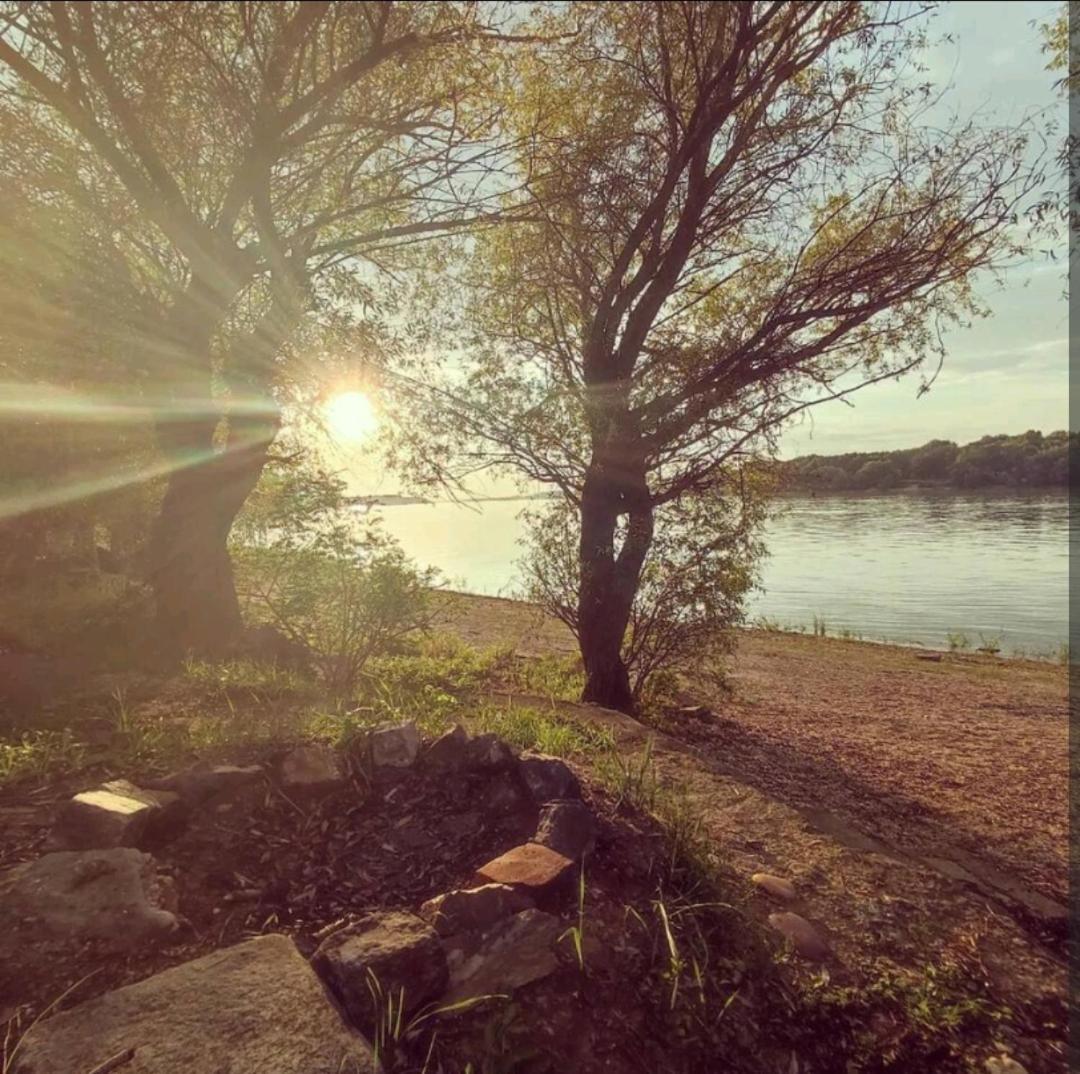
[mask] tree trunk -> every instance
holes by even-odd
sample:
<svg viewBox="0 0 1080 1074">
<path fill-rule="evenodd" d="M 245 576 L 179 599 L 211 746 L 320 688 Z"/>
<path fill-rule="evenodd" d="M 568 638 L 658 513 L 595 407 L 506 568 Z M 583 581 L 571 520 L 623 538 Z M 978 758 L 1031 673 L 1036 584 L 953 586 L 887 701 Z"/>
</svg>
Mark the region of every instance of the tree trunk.
<svg viewBox="0 0 1080 1074">
<path fill-rule="evenodd" d="M 586 677 L 582 700 L 629 713 L 634 712 L 635 702 L 622 649 L 643 564 L 652 540 L 653 518 L 642 471 L 629 483 L 623 466 L 613 473 L 609 467 L 595 462 L 590 466 L 583 489 L 578 624 L 579 641 Z M 621 548 L 616 552 L 620 514 L 629 516 Z"/>
<path fill-rule="evenodd" d="M 156 601 L 156 638 L 161 654 L 173 658 L 192 652 L 218 656 L 226 654 L 239 637 L 243 624 L 226 542 L 234 521 L 261 474 L 280 423 L 279 409 L 269 394 L 269 358 L 281 343 L 281 325 L 272 333 L 261 323 L 248 339 L 235 344 L 229 363 L 249 374 L 249 385 L 234 394 L 233 409 L 226 415 L 226 443 L 216 440 L 222 416 L 210 390 L 211 368 L 210 343 L 240 285 L 214 288 L 196 280 L 172 310 L 163 335 L 163 369 L 174 403 L 157 424 L 157 439 L 168 469 L 167 488 L 150 536 L 147 570 Z"/>
<path fill-rule="evenodd" d="M 192 652 L 215 656 L 225 655 L 240 636 L 243 625 L 227 543 L 232 524 L 261 475 L 279 421 L 276 408 L 260 416 L 231 417 L 229 436 L 224 449 L 215 449 L 213 442 L 216 420 L 174 424 L 160 437 L 170 445 L 168 456 L 173 468 L 151 538 L 150 577 L 156 600 L 156 632 L 163 651 L 173 657 Z"/>
</svg>

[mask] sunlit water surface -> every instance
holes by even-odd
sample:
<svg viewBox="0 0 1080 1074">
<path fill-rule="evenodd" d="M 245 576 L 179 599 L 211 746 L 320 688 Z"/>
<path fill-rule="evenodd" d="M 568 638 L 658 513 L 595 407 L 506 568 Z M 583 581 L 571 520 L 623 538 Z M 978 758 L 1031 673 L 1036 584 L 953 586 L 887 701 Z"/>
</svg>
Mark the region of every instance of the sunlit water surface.
<svg viewBox="0 0 1080 1074">
<path fill-rule="evenodd" d="M 847 631 L 859 637 L 946 646 L 949 635 L 962 636 L 972 648 L 994 641 L 1005 650 L 1051 655 L 1067 638 L 1068 498 L 1060 494 L 897 493 L 888 495 L 795 497 L 778 501 L 764 535 L 769 554 L 761 569 L 761 588 L 748 603 L 749 620 L 764 618 L 781 626 L 811 626 L 815 616 L 825 619 L 830 635 Z M 454 588 L 491 595 L 514 595 L 523 526 L 518 517 L 521 502 L 489 502 L 472 509 L 447 503 L 383 507 L 384 524 L 418 563 L 437 567 Z"/>
</svg>

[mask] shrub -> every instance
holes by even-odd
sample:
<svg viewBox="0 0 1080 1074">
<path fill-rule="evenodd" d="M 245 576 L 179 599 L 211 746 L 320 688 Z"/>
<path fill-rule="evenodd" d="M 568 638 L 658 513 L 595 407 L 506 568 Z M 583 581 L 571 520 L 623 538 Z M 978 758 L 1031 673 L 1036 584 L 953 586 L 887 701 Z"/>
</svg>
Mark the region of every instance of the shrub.
<svg viewBox="0 0 1080 1074">
<path fill-rule="evenodd" d="M 374 520 L 357 518 L 349 509 L 341 480 L 316 468 L 300 465 L 272 471 L 236 528 L 233 552 L 238 589 L 252 618 L 269 623 L 310 651 L 313 663 L 327 689 L 335 696 L 351 695 L 364 668 L 373 657 L 390 652 L 406 636 L 430 624 L 429 592 L 437 579 L 433 570 L 418 570 Z"/>
</svg>

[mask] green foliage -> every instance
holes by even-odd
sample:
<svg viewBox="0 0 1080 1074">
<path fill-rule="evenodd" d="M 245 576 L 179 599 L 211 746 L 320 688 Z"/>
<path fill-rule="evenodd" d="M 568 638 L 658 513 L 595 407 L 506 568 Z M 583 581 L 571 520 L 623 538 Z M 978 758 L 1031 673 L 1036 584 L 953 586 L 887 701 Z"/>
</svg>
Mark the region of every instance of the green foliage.
<svg viewBox="0 0 1080 1074">
<path fill-rule="evenodd" d="M 656 512 L 652 543 L 641 572 L 623 645 L 623 658 L 630 672 L 633 694 L 639 703 L 649 703 L 671 693 L 675 684 L 671 674 L 692 664 L 715 663 L 731 646 L 730 630 L 742 619 L 744 600 L 756 581 L 756 563 L 764 549 L 755 536 L 764 513 L 764 500 L 751 486 L 716 484 L 710 494 L 684 498 Z M 532 512 L 523 565 L 527 597 L 577 631 L 577 605 L 581 573 L 577 553 L 579 521 L 574 507 L 561 499 L 540 512 Z"/>
<path fill-rule="evenodd" d="M 855 474 L 853 480 L 855 487 L 859 489 L 891 489 L 899 483 L 900 478 L 898 472 L 889 462 L 882 460 L 872 460 L 863 464 Z"/>
<path fill-rule="evenodd" d="M 336 698 L 351 695 L 369 659 L 391 650 L 410 634 L 430 625 L 430 591 L 436 580 L 435 572 L 418 570 L 372 520 L 355 518 L 347 509 L 343 482 L 315 468 L 293 465 L 272 469 L 237 526 L 233 549 L 238 591 L 253 619 L 271 624 L 308 651 L 326 689 Z"/>
<path fill-rule="evenodd" d="M 0 741 L 0 785 L 25 779 L 42 777 L 57 778 L 69 771 L 78 769 L 84 762 L 87 745 L 77 740 L 70 728 L 59 731 L 39 730 L 26 732 L 16 741 Z"/>
<path fill-rule="evenodd" d="M 890 452 L 852 453 L 834 456 L 804 456 L 779 464 L 778 470 L 783 487 L 794 490 L 833 491 L 860 490 L 885 490 L 912 483 L 956 488 L 1015 487 L 1067 487 L 1069 483 L 1069 458 L 1080 443 L 1077 435 L 1060 431 L 1045 435 L 1033 430 L 1018 436 L 991 435 L 960 447 L 951 441 L 934 440 L 917 448 Z"/>
</svg>

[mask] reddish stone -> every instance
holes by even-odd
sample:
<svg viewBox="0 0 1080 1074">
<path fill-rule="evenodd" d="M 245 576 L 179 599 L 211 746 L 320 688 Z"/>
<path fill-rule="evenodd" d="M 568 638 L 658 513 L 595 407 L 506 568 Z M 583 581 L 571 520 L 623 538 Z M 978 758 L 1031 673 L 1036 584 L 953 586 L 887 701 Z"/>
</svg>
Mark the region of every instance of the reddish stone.
<svg viewBox="0 0 1080 1074">
<path fill-rule="evenodd" d="M 536 843 L 528 843 L 516 847 L 484 865 L 477 872 L 473 881 L 474 885 L 494 884 L 504 884 L 531 895 L 541 898 L 558 894 L 574 873 L 574 862 L 558 852 Z"/>
</svg>

